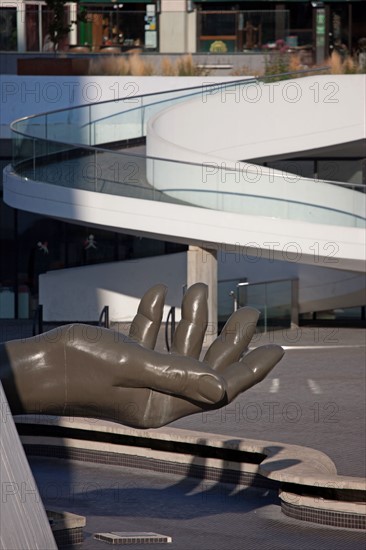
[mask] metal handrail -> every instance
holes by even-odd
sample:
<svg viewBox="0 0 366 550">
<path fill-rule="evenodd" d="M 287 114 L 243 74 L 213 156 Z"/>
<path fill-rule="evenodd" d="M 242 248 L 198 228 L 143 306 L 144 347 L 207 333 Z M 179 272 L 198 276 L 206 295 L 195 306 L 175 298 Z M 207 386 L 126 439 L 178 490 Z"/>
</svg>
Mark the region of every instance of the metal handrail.
<svg viewBox="0 0 366 550">
<path fill-rule="evenodd" d="M 11 130 L 22 135 L 28 136 L 20 132 L 13 128 L 13 125 L 19 122 L 35 118 L 79 109 L 94 105 L 100 105 L 112 103 L 117 103 L 125 101 L 129 101 L 132 99 L 141 99 L 155 95 L 158 96 L 174 92 L 192 92 L 194 89 L 199 91 L 203 89 L 216 88 L 219 86 L 228 86 L 236 84 L 240 84 L 249 82 L 258 81 L 258 77 L 246 77 L 246 78 L 225 82 L 221 82 L 202 84 L 197 86 L 187 87 L 170 90 L 164 90 L 157 92 L 153 92 L 114 99 L 105 100 L 93 103 L 86 103 L 81 105 L 77 105 L 65 108 L 58 109 L 51 111 L 47 111 L 22 117 L 13 121 L 10 125 Z M 279 75 L 271 75 L 271 77 L 281 76 Z M 285 73 L 288 74 L 295 74 L 293 73 Z M 188 93 L 187 95 L 193 95 Z"/>
<path fill-rule="evenodd" d="M 32 327 L 32 335 L 35 336 L 42 334 L 44 330 L 43 305 L 39 304 L 36 309 L 34 313 Z M 109 310 L 109 306 L 104 306 L 100 314 L 99 318 L 97 322 L 84 322 L 87 324 L 91 324 L 106 328 L 110 328 Z M 74 323 L 77 321 L 49 321 L 49 323 L 55 324 L 60 326 L 61 325 L 72 323 Z"/>
<path fill-rule="evenodd" d="M 36 336 L 43 333 L 43 305 L 39 304 L 36 309 L 34 313 L 32 325 L 32 336 Z"/>
<path fill-rule="evenodd" d="M 100 316 L 99 315 L 98 326 L 100 326 L 105 328 L 109 328 L 110 327 L 109 314 L 109 307 L 107 304 L 102 310 Z"/>
<path fill-rule="evenodd" d="M 176 90 L 171 90 L 134 96 L 134 98 L 154 97 L 158 98 L 167 94 L 183 92 L 187 92 L 185 95 L 166 99 L 137 107 L 138 110 L 142 110 L 163 102 L 168 101 L 177 102 L 193 96 L 192 90 L 199 90 L 200 93 L 204 87 L 207 92 L 210 88 L 217 89 L 229 88 L 234 85 L 247 85 L 262 80 L 266 80 L 280 76 L 284 77 L 294 75 L 292 76 L 328 70 L 328 66 L 317 69 L 307 69 L 262 77 L 258 79 L 249 78 L 220 83 L 205 84 L 191 88 L 183 88 Z M 130 158 L 143 159 L 147 161 L 162 161 L 180 165 L 195 166 L 201 169 L 209 163 L 204 162 L 202 163 L 192 162 L 173 159 L 166 159 L 159 157 L 143 155 L 136 153 L 118 151 L 116 154 Z M 43 142 L 57 143 L 62 146 L 73 147 L 96 154 L 110 152 L 106 147 L 95 146 L 82 144 L 67 143 L 46 138 L 47 137 L 32 137 L 33 140 Z M 364 186 L 361 184 L 350 184 L 347 182 L 341 182 L 321 179 L 321 182 L 327 184 L 340 187 L 350 188 L 356 191 L 364 191 Z M 115 103 L 119 101 L 114 99 L 88 105 L 75 106 L 65 109 L 61 109 L 45 113 L 46 116 L 54 113 L 67 112 L 71 110 L 109 103 Z M 16 134 L 23 135 L 27 135 L 14 128 L 19 121 L 45 116 L 41 114 L 39 115 L 33 115 L 19 119 L 11 124 L 12 129 Z M 356 219 L 364 220 L 363 217 L 353 213 L 345 212 L 343 210 L 331 209 L 337 213 L 351 215 Z M 280 202 L 279 197 L 265 196 L 260 195 L 260 199 L 272 199 Z M 18 166 L 25 162 L 29 162 L 30 158 L 25 161 L 20 161 L 19 164 L 13 166 L 16 172 Z M 323 208 L 316 203 L 304 203 L 317 208 Z M 120 115 L 122 113 L 114 113 L 111 117 Z M 127 109 L 124 114 L 128 114 L 132 109 Z M 299 175 L 298 180 L 304 179 Z M 264 170 L 272 170 L 269 168 L 264 168 Z M 296 205 L 300 201 L 294 201 Z M 134 106 L 133 110 L 137 110 Z M 299 204 L 303 204 L 301 200 Z"/>
<path fill-rule="evenodd" d="M 22 121 L 53 114 L 70 111 L 83 108 L 94 105 L 100 105 L 112 103 L 116 103 L 130 100 L 132 96 L 135 99 L 141 99 L 153 96 L 162 96 L 174 92 L 189 92 L 184 97 L 192 95 L 192 91 L 196 90 L 200 91 L 204 88 L 206 90 L 211 88 L 214 89 L 218 87 L 229 87 L 233 85 L 247 84 L 254 82 L 264 82 L 265 80 L 274 78 L 300 75 L 310 73 L 327 71 L 331 68 L 328 65 L 323 67 L 310 69 L 301 69 L 301 70 L 258 77 L 248 77 L 231 81 L 202 84 L 198 86 L 187 87 L 170 90 L 165 90 L 157 92 L 153 92 L 115 99 L 105 100 L 98 102 L 88 104 L 71 106 L 72 107 L 57 109 L 52 111 L 48 111 L 19 118 L 14 121 L 10 124 L 10 129 L 16 133 L 29 137 L 34 137 L 15 129 L 14 125 Z M 69 145 L 79 146 L 83 144 L 71 144 Z M 139 107 L 144 109 L 147 105 Z"/>
</svg>

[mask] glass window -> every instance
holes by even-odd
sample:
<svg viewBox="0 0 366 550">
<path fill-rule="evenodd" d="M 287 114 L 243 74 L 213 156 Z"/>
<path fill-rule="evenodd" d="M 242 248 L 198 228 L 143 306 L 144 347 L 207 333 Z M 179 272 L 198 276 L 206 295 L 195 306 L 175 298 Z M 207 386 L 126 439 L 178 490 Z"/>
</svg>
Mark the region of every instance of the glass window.
<svg viewBox="0 0 366 550">
<path fill-rule="evenodd" d="M 18 247 L 18 279 L 19 285 L 28 287 L 31 294 L 35 298 L 38 294 L 38 277 L 40 274 L 50 270 L 65 267 L 65 256 L 63 244 L 63 239 L 62 222 L 46 218 L 39 215 L 27 212 L 18 211 L 18 229 L 17 233 Z"/>
<path fill-rule="evenodd" d="M 79 37 L 79 43 L 91 45 L 96 50 L 102 47 L 115 46 L 120 47 L 124 50 L 144 46 L 145 36 L 145 21 L 146 11 L 124 11 L 117 3 L 112 10 L 99 7 L 94 8 L 83 6 L 87 11 L 86 21 L 79 23 L 78 27 Z"/>
<path fill-rule="evenodd" d="M 310 2 L 289 2 L 284 5 L 289 9 L 290 15 L 290 34 L 294 37 L 297 46 L 311 46 L 313 42 L 313 32 L 312 28 L 313 24 L 313 8 Z"/>
<path fill-rule="evenodd" d="M 0 8 L 0 50 L 5 51 L 17 51 L 17 27 L 16 12 L 16 8 L 10 8 L 6 7 L 4 8 Z"/>
<path fill-rule="evenodd" d="M 26 20 L 26 51 L 40 51 L 39 34 L 39 5 L 28 4 L 26 7 L 25 22 Z"/>
<path fill-rule="evenodd" d="M 286 47 L 289 37 L 289 10 L 254 10 L 240 11 L 228 10 L 226 11 L 198 11 L 199 45 L 200 51 L 208 51 L 212 53 L 221 53 L 245 51 L 251 50 L 258 51 Z M 292 37 L 296 45 L 296 40 Z"/>
<path fill-rule="evenodd" d="M 222 35 L 232 35 L 236 34 L 236 12 L 213 12 L 211 13 L 202 13 L 201 26 L 202 24 L 201 33 L 203 35 L 219 36 Z"/>
</svg>

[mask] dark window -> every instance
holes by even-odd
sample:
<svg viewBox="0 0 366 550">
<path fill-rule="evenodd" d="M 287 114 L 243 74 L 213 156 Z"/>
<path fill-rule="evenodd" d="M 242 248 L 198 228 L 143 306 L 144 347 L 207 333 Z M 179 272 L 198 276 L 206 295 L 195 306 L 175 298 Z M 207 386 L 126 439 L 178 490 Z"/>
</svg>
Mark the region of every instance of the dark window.
<svg viewBox="0 0 366 550">
<path fill-rule="evenodd" d="M 0 8 L 0 50 L 5 51 L 17 51 L 17 33 L 16 12 L 16 8 L 10 8 L 6 7 L 4 8 Z"/>
</svg>

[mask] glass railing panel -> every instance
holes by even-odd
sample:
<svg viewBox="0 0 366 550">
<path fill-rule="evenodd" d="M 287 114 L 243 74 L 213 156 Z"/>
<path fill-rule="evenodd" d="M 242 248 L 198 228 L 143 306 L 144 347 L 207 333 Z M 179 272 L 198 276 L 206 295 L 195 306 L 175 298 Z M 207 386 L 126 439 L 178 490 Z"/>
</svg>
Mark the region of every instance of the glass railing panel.
<svg viewBox="0 0 366 550">
<path fill-rule="evenodd" d="M 97 104 L 90 105 L 91 113 L 91 145 L 99 145 L 139 138 L 143 136 L 143 130 L 142 119 L 143 113 L 141 109 L 142 102 L 141 98 L 132 98 L 127 101 L 120 101 Z"/>
<path fill-rule="evenodd" d="M 95 175 L 95 186 L 93 190 L 102 193 L 148 200 L 159 200 L 155 195 L 155 189 L 146 181 L 145 172 L 145 166 L 146 160 L 144 156 L 137 156 L 126 153 L 121 154 L 117 152 L 97 150 L 95 160 L 95 167 L 90 165 L 84 169 Z"/>
<path fill-rule="evenodd" d="M 262 283 L 263 284 L 250 284 L 243 286 L 238 287 L 238 307 L 250 306 L 258 309 L 261 311 L 265 308 L 267 299 L 266 294 L 266 285 Z"/>
<path fill-rule="evenodd" d="M 138 138 L 146 135 L 146 124 L 149 118 L 169 106 L 192 97 L 200 96 L 203 92 L 201 86 L 193 90 L 174 90 L 169 92 L 150 94 L 143 96 L 133 95 L 133 91 L 138 92 L 135 83 L 130 82 L 125 85 L 123 90 L 119 90 L 120 94 L 125 93 L 125 97 L 120 98 L 109 102 L 91 105 L 92 135 L 94 140 L 92 144 L 99 144 Z M 107 142 L 104 136 L 107 136 Z"/>
<path fill-rule="evenodd" d="M 158 200 L 162 200 L 166 202 L 173 202 L 184 205 L 191 206 L 197 206 L 212 209 L 221 209 L 221 195 L 217 193 L 218 187 L 218 181 L 211 183 L 210 189 L 205 189 L 203 185 L 197 186 L 192 185 L 192 182 L 202 182 L 202 165 L 161 159 L 150 158 L 146 158 L 146 179 L 148 183 L 156 189 Z"/>
<path fill-rule="evenodd" d="M 33 165 L 28 170 L 22 174 L 32 179 L 46 183 L 65 187 L 74 188 L 88 189 L 91 187 L 89 173 L 86 167 L 95 154 L 93 149 L 84 148 L 77 147 L 63 143 L 51 142 L 40 140 L 35 140 L 34 150 L 35 154 Z"/>
<path fill-rule="evenodd" d="M 52 142 L 43 140 L 36 140 L 35 145 L 35 161 L 33 167 L 33 173 L 30 177 L 35 180 L 50 184 L 76 188 L 80 186 L 83 178 L 83 173 L 77 174 L 74 165 L 78 162 L 78 158 L 83 158 L 88 157 L 94 151 L 77 147 L 63 143 Z"/>
<path fill-rule="evenodd" d="M 12 128 L 18 132 L 24 135 L 31 136 L 37 138 L 47 138 L 46 125 L 46 115 L 39 115 L 37 116 L 32 116 L 28 118 L 20 120 L 13 124 Z"/>
<path fill-rule="evenodd" d="M 258 327 L 266 331 L 268 327 L 274 327 L 278 326 L 285 327 L 290 326 L 291 322 L 292 294 L 292 280 L 286 280 L 284 281 L 277 281 L 265 283 L 237 285 L 237 291 L 238 307 L 250 306 L 259 310 L 261 314 L 258 323 Z"/>
<path fill-rule="evenodd" d="M 284 170 L 279 173 L 272 169 L 250 165 L 248 173 L 234 171 L 237 163 L 233 163 L 233 167 L 224 167 L 209 163 L 204 164 L 157 159 L 136 160 L 132 158 L 131 163 L 138 166 L 140 187 L 140 193 L 151 200 L 160 200 L 250 215 L 257 215 L 288 219 L 298 219 L 310 222 L 365 227 L 365 218 L 350 210 L 339 211 L 335 208 L 319 205 L 306 190 L 311 183 L 314 187 L 314 179 L 286 174 Z M 78 108 L 46 114 L 19 121 L 13 125 L 18 131 L 49 140 L 48 145 L 19 135 L 14 138 L 14 167 L 29 169 L 24 163 L 51 164 L 62 157 L 69 163 L 70 147 L 67 143 L 92 145 L 141 138 L 145 133 L 147 120 L 162 109 L 191 97 L 209 97 L 223 88 L 221 83 L 213 90 L 204 85 L 194 90 L 174 91 L 140 97 L 129 97 L 124 100 L 83 106 Z M 104 167 L 109 157 L 107 172 L 101 179 L 105 182 L 100 188 L 121 194 L 121 187 L 116 188 L 115 173 L 119 174 L 121 169 L 112 167 L 126 165 L 126 156 L 119 158 L 117 152 L 96 153 Z M 252 81 L 226 83 L 225 90 L 246 85 Z M 80 165 L 80 152 L 77 147 L 73 153 L 73 158 Z M 123 178 L 121 182 L 127 194 L 132 191 Z M 89 151 L 83 155 L 89 158 L 93 154 Z M 50 155 L 49 162 L 44 162 L 45 155 Z M 283 190 L 279 194 L 279 184 Z M 91 184 L 88 176 L 86 183 Z"/>
<path fill-rule="evenodd" d="M 290 173 L 274 171 L 270 168 L 243 163 L 217 163 L 213 162 L 202 165 L 202 180 L 191 178 L 191 185 L 201 186 L 208 197 L 213 191 L 218 192 L 217 207 L 221 210 L 241 214 L 266 216 L 273 218 L 300 220 L 311 223 L 364 227 L 366 219 L 360 201 L 364 201 L 364 195 L 360 193 L 359 199 L 354 203 L 354 195 L 349 194 L 348 190 L 342 191 L 344 196 L 335 200 L 335 190 L 333 182 L 318 182 L 311 178 L 304 178 Z M 205 206 L 204 197 L 199 206 Z M 344 185 L 336 184 L 340 191 Z M 195 195 L 191 192 L 191 200 L 195 200 Z M 208 209 L 215 207 L 207 204 Z M 160 185 L 157 179 L 156 186 Z"/>
<path fill-rule="evenodd" d="M 59 142 L 84 144 L 85 145 L 90 145 L 91 138 L 90 115 L 90 105 L 86 105 L 73 109 L 49 113 L 46 115 L 47 119 L 47 139 Z"/>
<path fill-rule="evenodd" d="M 237 285 L 237 281 L 231 280 L 227 281 L 218 281 L 218 320 L 220 329 L 233 312 L 235 308 L 236 300 Z"/>
<path fill-rule="evenodd" d="M 267 325 L 272 327 L 277 326 L 291 326 L 291 314 L 292 292 L 292 280 L 287 280 L 285 281 L 277 281 L 266 283 L 266 318 Z"/>
<path fill-rule="evenodd" d="M 23 169 L 26 164 L 32 164 L 34 155 L 34 139 L 13 132 L 12 143 L 12 166 L 21 174 Z"/>
</svg>

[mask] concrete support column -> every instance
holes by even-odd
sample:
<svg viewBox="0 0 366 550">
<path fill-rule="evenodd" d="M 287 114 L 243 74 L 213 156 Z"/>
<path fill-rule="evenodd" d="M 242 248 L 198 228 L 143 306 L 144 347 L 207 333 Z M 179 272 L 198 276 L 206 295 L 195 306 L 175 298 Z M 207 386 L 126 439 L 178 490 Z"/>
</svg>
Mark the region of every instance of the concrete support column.
<svg viewBox="0 0 366 550">
<path fill-rule="evenodd" d="M 189 246 L 187 262 L 187 283 L 188 287 L 197 282 L 202 282 L 208 285 L 208 327 L 205 340 L 205 345 L 209 345 L 217 336 L 217 297 L 218 291 L 217 268 L 217 251 L 215 250 L 191 245 Z"/>
<path fill-rule="evenodd" d="M 196 11 L 188 13 L 187 8 L 188 7 L 187 0 L 161 0 L 160 8 L 159 27 L 159 45 L 160 53 L 177 53 L 182 54 L 196 52 Z"/>
</svg>

